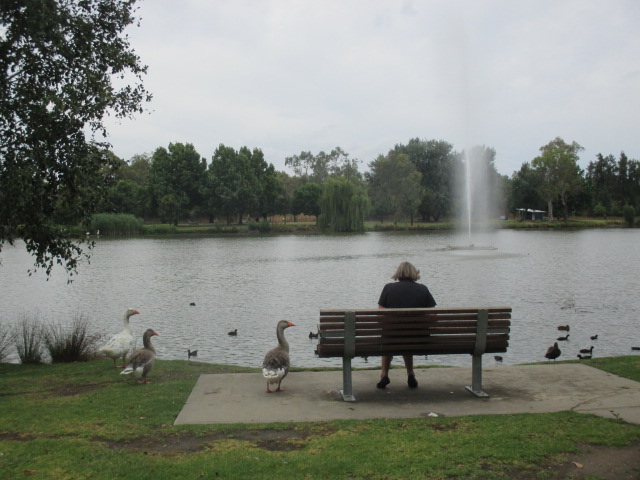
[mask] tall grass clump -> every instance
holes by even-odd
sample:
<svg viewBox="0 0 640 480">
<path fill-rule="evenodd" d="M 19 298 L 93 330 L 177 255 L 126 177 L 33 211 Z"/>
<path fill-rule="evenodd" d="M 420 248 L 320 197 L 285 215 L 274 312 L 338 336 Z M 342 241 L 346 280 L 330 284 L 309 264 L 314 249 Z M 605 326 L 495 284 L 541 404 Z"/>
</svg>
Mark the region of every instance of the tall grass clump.
<svg viewBox="0 0 640 480">
<path fill-rule="evenodd" d="M 93 215 L 90 225 L 90 230 L 92 233 L 97 232 L 107 235 L 124 235 L 143 234 L 143 220 L 130 214 L 114 214 L 102 213 Z"/>
<path fill-rule="evenodd" d="M 266 220 L 261 220 L 263 221 L 252 221 L 248 223 L 248 230 L 253 231 L 257 231 L 261 233 L 269 233 L 271 230 L 271 224 L 270 222 Z"/>
<path fill-rule="evenodd" d="M 4 362 L 9 356 L 9 352 L 15 343 L 14 333 L 13 329 L 9 326 L 4 324 L 0 324 L 0 362 Z"/>
<path fill-rule="evenodd" d="M 24 314 L 21 320 L 16 327 L 15 340 L 16 349 L 21 363 L 26 364 L 40 364 L 45 362 L 44 349 L 43 345 L 44 335 L 44 328 L 37 316 L 29 318 Z"/>
<path fill-rule="evenodd" d="M 87 361 L 95 358 L 97 353 L 98 343 L 101 339 L 101 335 L 94 334 L 90 331 L 88 319 L 85 315 L 76 315 L 73 319 L 71 325 L 67 326 L 60 324 L 52 324 L 45 327 L 43 337 L 45 346 L 51 358 L 52 363 L 65 362 L 74 362 Z"/>
</svg>

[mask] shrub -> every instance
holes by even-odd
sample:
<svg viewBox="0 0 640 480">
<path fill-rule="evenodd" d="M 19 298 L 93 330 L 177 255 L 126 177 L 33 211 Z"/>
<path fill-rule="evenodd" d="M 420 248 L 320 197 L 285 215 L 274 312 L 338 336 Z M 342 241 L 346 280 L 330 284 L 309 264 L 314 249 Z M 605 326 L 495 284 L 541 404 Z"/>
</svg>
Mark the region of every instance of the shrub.
<svg viewBox="0 0 640 480">
<path fill-rule="evenodd" d="M 43 333 L 44 329 L 37 317 L 30 319 L 23 315 L 21 321 L 17 326 L 17 331 L 15 335 L 15 342 L 17 350 L 21 363 L 26 364 L 40 364 L 44 362 Z"/>
<path fill-rule="evenodd" d="M 595 216 L 600 217 L 605 217 L 607 212 L 605 206 L 601 204 L 603 203 L 598 203 L 594 208 L 593 212 Z"/>
<path fill-rule="evenodd" d="M 97 345 L 102 336 L 89 333 L 89 325 L 86 316 L 82 315 L 78 315 L 73 319 L 70 328 L 60 324 L 53 324 L 44 329 L 44 343 L 49 353 L 52 363 L 86 361 L 94 358 L 97 353 Z"/>
<path fill-rule="evenodd" d="M 14 334 L 12 328 L 7 325 L 0 324 L 0 362 L 2 362 L 8 358 L 11 347 L 14 345 L 15 341 Z"/>
<path fill-rule="evenodd" d="M 257 231 L 261 233 L 267 233 L 271 231 L 271 224 L 268 220 L 264 220 L 259 222 L 254 221 L 250 222 L 249 221 L 248 228 L 250 231 Z"/>
<path fill-rule="evenodd" d="M 625 220 L 625 221 L 629 226 L 633 226 L 635 222 L 635 219 L 636 211 L 634 207 L 630 205 L 625 205 L 623 208 L 623 216 Z"/>
</svg>

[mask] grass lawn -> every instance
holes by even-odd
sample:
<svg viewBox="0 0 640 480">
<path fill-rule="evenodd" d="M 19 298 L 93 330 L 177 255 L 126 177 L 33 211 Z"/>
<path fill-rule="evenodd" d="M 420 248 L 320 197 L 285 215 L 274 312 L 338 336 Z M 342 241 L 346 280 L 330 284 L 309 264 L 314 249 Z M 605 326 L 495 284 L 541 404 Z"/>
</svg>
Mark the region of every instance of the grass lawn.
<svg viewBox="0 0 640 480">
<path fill-rule="evenodd" d="M 559 476 L 552 467 L 558 465 L 566 454 L 590 448 L 622 448 L 640 444 L 640 426 L 573 412 L 390 420 L 386 419 L 254 425 L 221 425 L 173 426 L 175 420 L 200 373 L 254 372 L 257 377 L 256 388 L 263 389 L 258 371 L 254 369 L 181 361 L 157 361 L 149 385 L 135 385 L 130 377 L 122 376 L 105 360 L 82 363 L 43 365 L 0 364 L 0 478 L 79 479 L 192 479 L 202 478 L 295 479 L 487 479 L 633 478 L 637 477 Z M 640 356 L 629 356 L 591 360 L 592 366 L 640 381 Z"/>
</svg>

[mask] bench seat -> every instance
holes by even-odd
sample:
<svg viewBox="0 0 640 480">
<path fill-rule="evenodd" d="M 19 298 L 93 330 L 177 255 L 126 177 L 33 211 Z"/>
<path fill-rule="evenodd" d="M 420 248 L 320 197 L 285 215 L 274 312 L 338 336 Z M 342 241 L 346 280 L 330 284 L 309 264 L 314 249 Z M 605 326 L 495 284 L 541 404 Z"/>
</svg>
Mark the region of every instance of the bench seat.
<svg viewBox="0 0 640 480">
<path fill-rule="evenodd" d="M 478 396 L 488 396 L 482 391 L 481 380 L 482 354 L 487 353 L 504 353 L 508 349 L 512 307 L 474 307 L 470 308 L 356 309 L 352 310 L 338 309 L 321 310 L 318 327 L 319 337 L 316 353 L 320 358 L 343 358 L 343 398 L 347 401 L 354 401 L 351 384 L 351 358 L 362 357 L 389 355 L 433 355 L 468 354 L 472 356 L 472 386 L 466 388 Z"/>
</svg>

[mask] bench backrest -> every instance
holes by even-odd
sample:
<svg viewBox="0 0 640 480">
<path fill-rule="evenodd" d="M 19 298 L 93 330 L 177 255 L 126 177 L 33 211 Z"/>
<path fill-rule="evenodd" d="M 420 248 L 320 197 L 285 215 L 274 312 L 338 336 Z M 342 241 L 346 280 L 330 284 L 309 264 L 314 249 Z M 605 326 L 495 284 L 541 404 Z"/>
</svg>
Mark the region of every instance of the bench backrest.
<svg viewBox="0 0 640 480">
<path fill-rule="evenodd" d="M 478 308 L 428 308 L 398 309 L 320 310 L 319 337 L 316 353 L 319 357 L 335 357 L 376 356 L 388 354 L 450 354 L 465 353 L 474 354 L 506 352 L 509 339 L 511 312 L 511 307 L 482 307 Z"/>
</svg>

